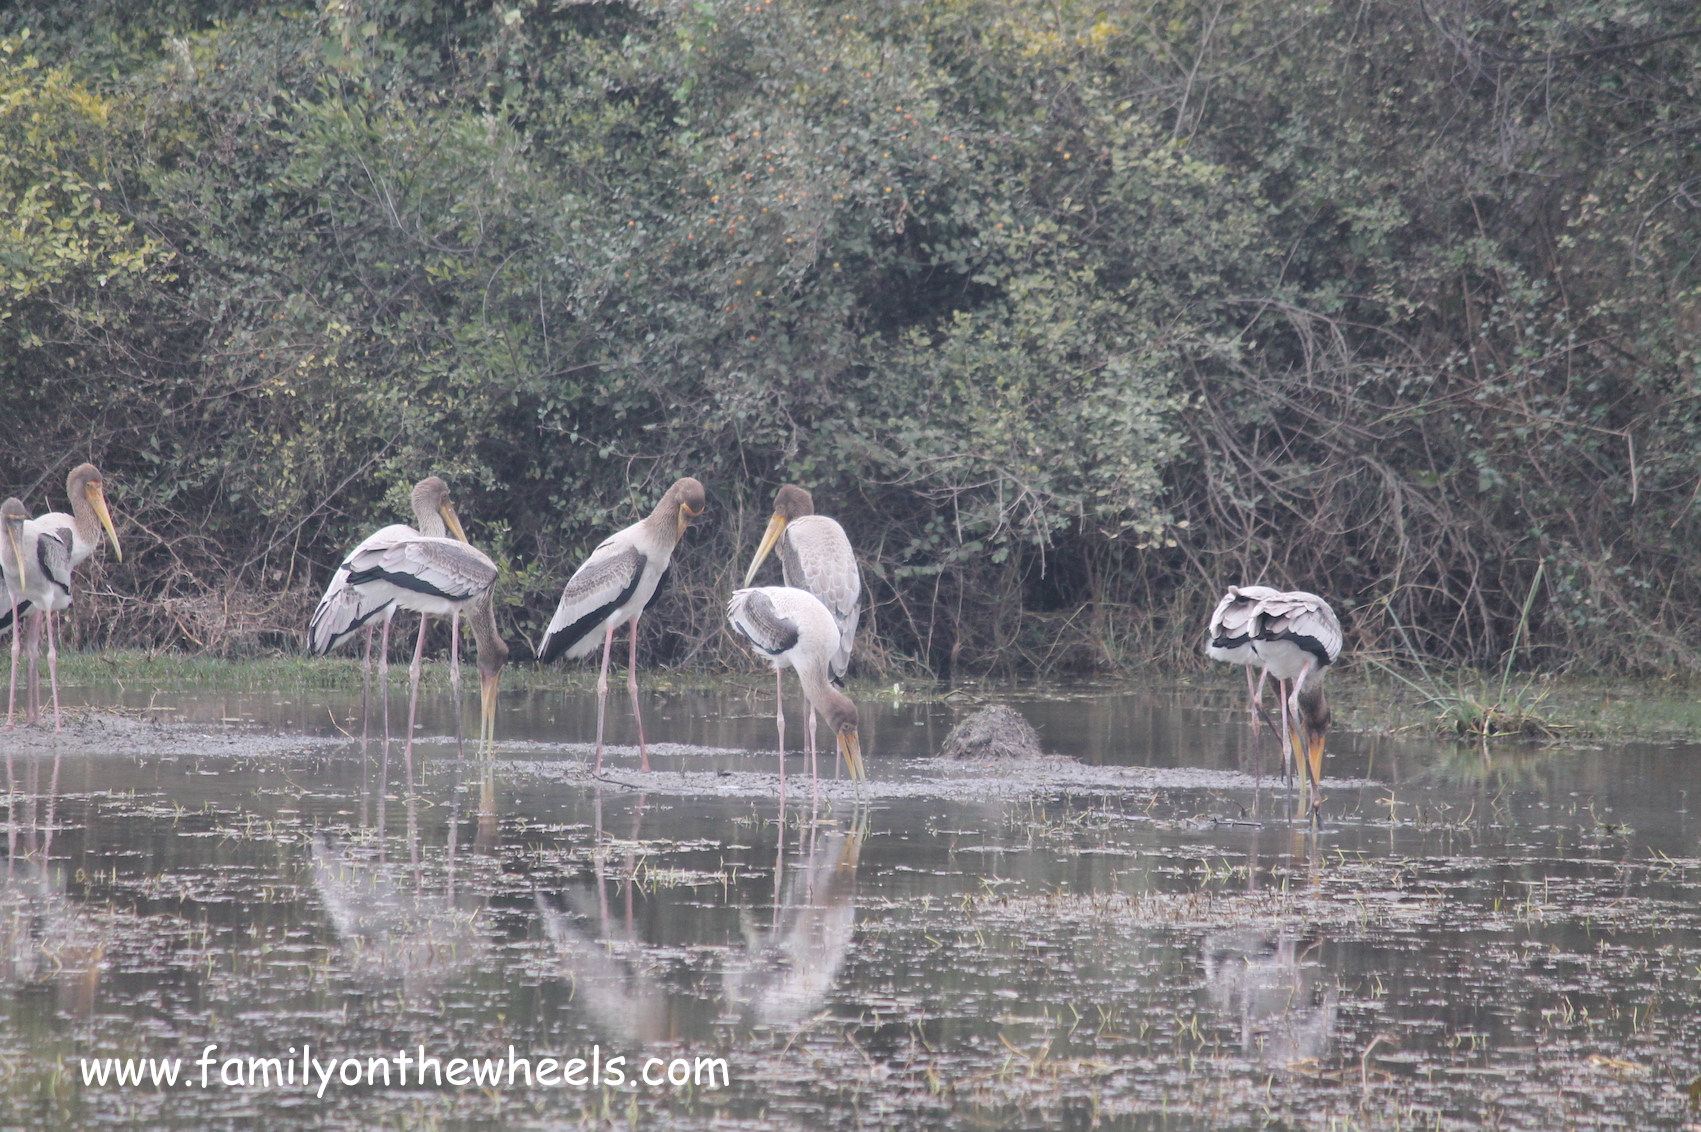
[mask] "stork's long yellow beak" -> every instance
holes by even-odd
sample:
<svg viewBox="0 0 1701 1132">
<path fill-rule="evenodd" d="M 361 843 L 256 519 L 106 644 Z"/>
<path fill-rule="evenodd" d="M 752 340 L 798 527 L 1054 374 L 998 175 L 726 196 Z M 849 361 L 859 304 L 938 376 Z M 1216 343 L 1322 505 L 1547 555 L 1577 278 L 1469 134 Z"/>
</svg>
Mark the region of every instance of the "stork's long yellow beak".
<svg viewBox="0 0 1701 1132">
<path fill-rule="evenodd" d="M 1314 790 L 1320 785 L 1321 769 L 1323 763 L 1325 739 L 1323 735 L 1319 734 L 1310 740 L 1307 746 L 1307 754 L 1311 777 Z"/>
<path fill-rule="evenodd" d="M 459 541 L 470 542 L 466 535 L 464 530 L 452 505 L 445 503 L 438 509 L 450 534 Z"/>
<path fill-rule="evenodd" d="M 782 515 L 776 514 L 772 516 L 743 582 L 744 587 L 749 587 L 762 563 L 777 543 L 787 526 L 788 520 Z"/>
<path fill-rule="evenodd" d="M 681 503 L 678 511 L 676 537 L 682 537 L 692 520 L 702 512 L 702 508 L 692 509 L 689 503 Z"/>
<path fill-rule="evenodd" d="M 116 560 L 122 562 L 122 552 L 104 496 L 103 486 L 99 483 L 89 483 L 85 489 L 86 495 L 108 537 L 113 548 Z"/>
<path fill-rule="evenodd" d="M 494 755 L 494 729 L 498 699 L 499 673 L 481 677 L 481 724 L 479 748 L 481 754 Z"/>
<path fill-rule="evenodd" d="M 9 524 L 6 529 L 7 540 L 13 552 L 16 571 L 21 582 L 26 572 L 25 567 L 25 561 L 18 532 L 20 524 Z"/>
<path fill-rule="evenodd" d="M 861 756 L 859 738 L 854 730 L 847 733 L 841 733 L 838 737 L 839 747 L 854 780 L 861 780 L 865 778 L 864 765 Z"/>
</svg>

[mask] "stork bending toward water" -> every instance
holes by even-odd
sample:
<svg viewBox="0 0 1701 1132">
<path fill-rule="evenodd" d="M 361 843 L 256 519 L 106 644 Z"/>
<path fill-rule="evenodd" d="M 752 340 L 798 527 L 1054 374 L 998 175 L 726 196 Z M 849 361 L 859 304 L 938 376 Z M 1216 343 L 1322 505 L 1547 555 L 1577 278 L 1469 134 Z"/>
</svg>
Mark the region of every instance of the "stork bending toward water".
<svg viewBox="0 0 1701 1132">
<path fill-rule="evenodd" d="M 1231 587 L 1212 618 L 1212 640 L 1207 650 L 1213 657 L 1262 667 L 1266 676 L 1277 680 L 1281 696 L 1280 734 L 1285 766 L 1295 763 L 1294 739 L 1304 748 L 1313 817 L 1321 806 L 1320 781 L 1325 739 L 1331 716 L 1323 686 L 1328 667 L 1338 658 L 1343 640 L 1340 622 L 1326 601 L 1313 593 L 1267 591 L 1268 587 Z"/>
<path fill-rule="evenodd" d="M 839 652 L 840 640 L 834 619 L 825 605 L 812 594 L 794 587 L 743 588 L 734 593 L 727 607 L 728 621 L 774 664 L 776 671 L 789 666 L 797 672 L 811 716 L 818 710 L 834 734 L 854 780 L 865 777 L 858 734 L 858 713 L 855 703 L 832 686 L 829 675 L 832 658 Z M 780 780 L 784 784 L 783 695 L 776 700 L 776 720 L 781 739 Z M 812 725 L 804 732 L 813 780 L 818 781 L 815 760 L 815 737 Z"/>
<path fill-rule="evenodd" d="M 707 506 L 704 488 L 698 480 L 685 476 L 671 485 L 648 517 L 606 538 L 568 580 L 556 611 L 537 648 L 538 661 L 545 664 L 562 655 L 575 659 L 593 652 L 600 638 L 604 649 L 597 688 L 598 699 L 595 773 L 600 774 L 610 661 L 614 631 L 622 625 L 630 625 L 628 687 L 637 727 L 642 768 L 649 770 L 636 671 L 636 651 L 639 619 L 655 594 L 673 552 L 691 521 Z"/>
</svg>

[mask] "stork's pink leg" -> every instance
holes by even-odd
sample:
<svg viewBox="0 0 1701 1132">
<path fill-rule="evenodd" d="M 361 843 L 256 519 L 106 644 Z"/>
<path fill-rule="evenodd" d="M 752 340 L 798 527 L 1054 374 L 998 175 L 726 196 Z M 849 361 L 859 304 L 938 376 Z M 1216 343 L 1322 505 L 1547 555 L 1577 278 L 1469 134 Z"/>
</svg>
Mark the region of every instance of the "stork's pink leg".
<svg viewBox="0 0 1701 1132">
<path fill-rule="evenodd" d="M 637 728 L 641 759 L 641 769 L 647 773 L 650 769 L 647 756 L 647 747 L 644 732 L 636 666 L 636 652 L 638 640 L 640 614 L 634 615 L 630 623 L 629 634 L 628 687 Z"/>
<path fill-rule="evenodd" d="M 776 724 L 778 736 L 779 752 L 779 773 L 782 796 L 785 782 L 785 753 L 784 742 L 785 730 L 783 710 L 783 670 L 776 666 Z"/>
<path fill-rule="evenodd" d="M 1259 692 L 1255 688 L 1252 672 L 1252 665 L 1248 664 L 1244 666 L 1248 689 L 1249 701 L 1248 706 L 1250 725 L 1255 738 L 1258 731 L 1258 716 L 1257 712 L 1259 701 Z"/>
<path fill-rule="evenodd" d="M 817 761 L 816 711 L 812 704 L 808 704 L 806 715 L 806 740 L 812 783 L 812 807 L 819 807 L 819 783 Z"/>
<path fill-rule="evenodd" d="M 459 630 L 459 610 L 451 612 L 451 655 L 450 678 L 455 708 L 457 751 L 459 758 L 465 759 L 460 678 L 460 666 L 458 654 Z"/>
<path fill-rule="evenodd" d="M 11 597 L 11 610 L 12 614 L 11 665 L 6 730 L 14 730 L 14 715 L 17 671 L 20 648 L 19 625 L 19 615 L 16 602 L 16 596 L 14 593 Z"/>
<path fill-rule="evenodd" d="M 57 658 L 56 636 L 54 631 L 52 610 L 46 610 L 46 628 L 48 643 L 48 662 L 50 677 L 50 683 L 55 721 L 55 732 L 62 731 L 61 718 L 56 676 Z"/>
<path fill-rule="evenodd" d="M 382 719 L 387 758 L 388 744 L 390 740 L 390 725 L 388 709 L 388 677 L 390 637 L 393 615 L 386 615 L 380 637 L 379 660 L 380 694 L 382 702 Z"/>
<path fill-rule="evenodd" d="M 612 622 L 605 627 L 605 642 L 601 668 L 597 685 L 598 701 L 597 724 L 597 738 L 594 773 L 600 775 L 600 767 L 604 738 L 604 728 L 610 659 L 614 626 Z"/>
<path fill-rule="evenodd" d="M 32 610 L 28 617 L 29 625 L 25 640 L 25 650 L 27 658 L 27 711 L 26 724 L 33 725 L 38 721 L 40 712 L 39 679 L 39 654 L 43 612 L 39 610 Z"/>
<path fill-rule="evenodd" d="M 1291 781 L 1294 753 L 1292 749 L 1292 734 L 1291 730 L 1288 699 L 1286 695 L 1286 682 L 1278 680 L 1280 715 L 1281 739 L 1284 773 Z"/>
<path fill-rule="evenodd" d="M 425 640 L 429 615 L 422 613 L 420 617 L 420 625 L 415 650 L 410 667 L 410 697 L 407 734 L 404 749 L 404 756 L 410 777 L 412 769 L 411 757 L 416 717 L 418 686 L 421 674 L 423 647 Z"/>
</svg>

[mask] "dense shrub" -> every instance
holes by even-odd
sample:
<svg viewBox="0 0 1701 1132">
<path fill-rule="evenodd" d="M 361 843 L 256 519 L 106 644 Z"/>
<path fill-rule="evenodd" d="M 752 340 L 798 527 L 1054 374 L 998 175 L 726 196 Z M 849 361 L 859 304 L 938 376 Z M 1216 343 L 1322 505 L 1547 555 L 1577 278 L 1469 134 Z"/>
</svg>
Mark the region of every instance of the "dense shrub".
<svg viewBox="0 0 1701 1132">
<path fill-rule="evenodd" d="M 317 8 L 82 1 L 0 15 L 6 231 L 0 384 L 13 426 L 0 435 L 0 478 L 41 506 L 78 459 L 99 459 L 126 520 L 127 563 L 99 567 L 77 616 L 80 638 L 219 649 L 290 646 L 340 549 L 400 509 L 412 479 L 434 470 L 453 482 L 475 537 L 505 561 L 509 635 L 536 635 L 572 562 L 684 472 L 709 484 L 713 510 L 682 551 L 653 647 L 677 662 L 719 653 L 719 602 L 744 563 L 779 481 L 804 482 L 863 551 L 872 600 L 869 665 L 958 670 L 1091 669 L 1192 656 L 1212 591 L 1243 577 L 1321 590 L 1337 600 L 1357 645 L 1481 662 L 1503 655 L 1538 565 L 1546 563 L 1532 626 L 1539 662 L 1671 671 L 1695 665 L 1686 623 L 1698 593 L 1696 368 L 1697 32 L 1686 5 L 1197 3 L 583 4 L 326 0 Z"/>
</svg>

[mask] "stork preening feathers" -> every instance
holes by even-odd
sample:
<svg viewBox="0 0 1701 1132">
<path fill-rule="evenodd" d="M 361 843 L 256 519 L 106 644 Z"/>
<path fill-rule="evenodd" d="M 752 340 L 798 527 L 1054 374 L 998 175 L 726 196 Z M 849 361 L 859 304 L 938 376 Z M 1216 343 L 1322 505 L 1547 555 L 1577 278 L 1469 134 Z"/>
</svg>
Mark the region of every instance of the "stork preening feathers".
<svg viewBox="0 0 1701 1132">
<path fill-rule="evenodd" d="M 797 587 L 742 588 L 734 593 L 727 608 L 729 622 L 775 665 L 777 686 L 779 670 L 789 666 L 797 672 L 811 716 L 818 710 L 834 733 L 853 780 L 865 777 L 858 734 L 858 713 L 854 702 L 833 687 L 828 675 L 841 643 L 835 618 L 817 597 Z M 783 694 L 777 697 L 776 716 L 780 737 L 780 768 L 782 785 L 784 780 L 784 727 Z M 815 777 L 815 740 L 813 724 L 805 729 L 806 748 Z"/>
<path fill-rule="evenodd" d="M 649 516 L 605 539 L 567 581 L 556 611 L 537 648 L 538 661 L 545 664 L 562 655 L 576 659 L 592 653 L 600 639 L 604 650 L 598 684 L 597 736 L 595 773 L 600 773 L 610 658 L 615 629 L 630 624 L 628 687 L 637 727 L 642 768 L 649 770 L 636 671 L 636 651 L 639 618 L 656 593 L 657 587 L 686 528 L 706 507 L 706 495 L 702 483 L 686 476 L 670 486 Z"/>
<path fill-rule="evenodd" d="M 1325 599 L 1303 591 L 1281 592 L 1265 586 L 1231 586 L 1212 615 L 1206 652 L 1215 659 L 1247 666 L 1250 711 L 1257 712 L 1264 677 L 1275 678 L 1279 684 L 1281 713 L 1280 732 L 1285 766 L 1293 766 L 1296 737 L 1305 752 L 1313 815 L 1321 805 L 1319 785 L 1330 712 L 1323 686 L 1328 667 L 1338 658 L 1342 643 L 1341 625 Z M 1263 670 L 1256 689 L 1252 687 L 1250 668 L 1255 665 Z"/>
</svg>

